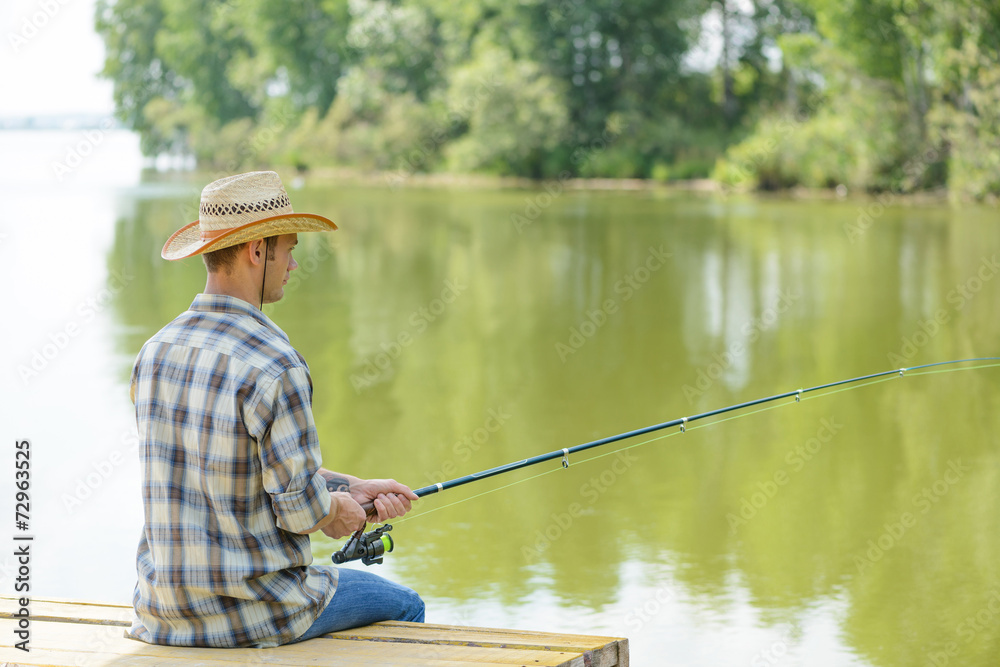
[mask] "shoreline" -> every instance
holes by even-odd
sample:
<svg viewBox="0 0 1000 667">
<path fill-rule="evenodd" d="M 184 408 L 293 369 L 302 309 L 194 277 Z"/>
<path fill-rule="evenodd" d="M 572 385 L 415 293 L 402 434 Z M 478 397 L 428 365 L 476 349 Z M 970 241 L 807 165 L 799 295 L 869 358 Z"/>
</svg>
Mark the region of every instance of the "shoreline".
<svg viewBox="0 0 1000 667">
<path fill-rule="evenodd" d="M 996 208 L 996 201 L 955 201 L 945 189 L 906 193 L 888 191 L 876 193 L 820 188 L 795 187 L 783 190 L 755 190 L 744 188 L 729 188 L 712 179 L 694 179 L 663 182 L 650 179 L 622 178 L 557 178 L 547 179 L 467 173 L 406 173 L 383 171 L 363 171 L 353 168 L 323 167 L 301 172 L 287 165 L 268 167 L 278 172 L 289 190 L 297 190 L 309 184 L 331 184 L 383 188 L 391 192 L 402 189 L 413 190 L 428 189 L 433 190 L 456 189 L 479 190 L 544 190 L 557 182 L 562 189 L 583 192 L 643 192 L 728 198 L 732 197 L 772 200 L 861 202 L 876 202 L 884 204 L 913 205 L 982 206 Z M 169 179 L 184 174 L 183 179 L 193 178 L 196 183 L 207 182 L 219 177 L 220 171 L 203 169 L 154 171 L 159 177 Z"/>
<path fill-rule="evenodd" d="M 940 204 L 991 205 L 986 202 L 952 202 L 947 189 L 909 193 L 884 192 L 880 193 L 852 192 L 841 193 L 832 188 L 818 188 L 796 187 L 783 190 L 755 190 L 743 188 L 729 188 L 717 181 L 707 178 L 663 182 L 650 179 L 626 178 L 567 178 L 535 179 L 521 177 L 480 174 L 428 173 L 366 172 L 348 168 L 323 167 L 300 173 L 288 168 L 277 167 L 284 181 L 291 184 L 302 178 L 305 182 L 343 183 L 353 185 L 384 187 L 391 191 L 398 189 L 445 189 L 544 190 L 547 185 L 559 182 L 566 190 L 605 192 L 635 191 L 765 199 L 851 201 L 883 201 L 890 197 L 893 203 L 912 204 Z"/>
</svg>

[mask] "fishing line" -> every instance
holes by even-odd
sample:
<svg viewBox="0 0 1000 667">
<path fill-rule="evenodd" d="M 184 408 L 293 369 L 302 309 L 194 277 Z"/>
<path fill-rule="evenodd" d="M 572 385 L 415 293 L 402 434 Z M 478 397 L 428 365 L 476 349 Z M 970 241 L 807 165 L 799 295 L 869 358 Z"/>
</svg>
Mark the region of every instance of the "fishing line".
<svg viewBox="0 0 1000 667">
<path fill-rule="evenodd" d="M 943 373 L 964 371 L 981 369 L 985 368 L 1000 367 L 1000 364 L 986 364 L 988 365 L 974 366 L 970 367 L 924 371 L 913 373 L 911 375 L 925 375 Z"/>
<path fill-rule="evenodd" d="M 490 490 L 441 506 L 412 515 L 408 515 L 396 521 L 397 524 L 413 518 L 418 518 L 430 513 L 460 504 L 534 479 L 560 471 L 563 468 L 553 468 Z M 609 456 L 667 438 L 682 435 L 681 431 L 674 431 L 661 435 L 611 451 L 595 455 L 576 462 L 572 465 L 582 465 L 594 460 Z M 694 430 L 702 428 L 781 407 L 786 404 L 776 404 L 712 422 L 692 426 L 688 430 Z"/>
<path fill-rule="evenodd" d="M 777 400 L 781 398 L 795 397 L 795 403 L 827 396 L 886 382 L 909 375 L 916 376 L 1000 367 L 1000 363 L 986 364 L 964 367 L 924 370 L 939 366 L 980 361 L 998 361 L 1000 357 L 985 357 L 932 363 L 882 372 L 783 393 L 711 411 L 631 432 L 632 436 L 674 425 L 682 426 L 682 430 L 674 431 L 577 461 L 572 465 L 580 465 L 667 438 L 682 435 L 687 431 L 711 426 L 786 406 L 792 403 L 777 403 L 709 422 L 689 425 L 689 422 L 735 410 Z M 564 466 L 544 471 L 459 500 L 398 519 L 397 524 L 476 499 L 562 470 Z M 424 495 L 442 490 L 436 485 L 416 490 Z M 608 438 L 581 445 L 577 447 L 598 446 L 596 443 L 615 441 Z M 565 453 L 575 448 L 557 450 L 551 454 Z M 506 471 L 511 464 L 490 470 Z M 611 438 L 625 439 L 618 435 Z M 429 493 L 426 489 L 435 489 Z"/>
</svg>

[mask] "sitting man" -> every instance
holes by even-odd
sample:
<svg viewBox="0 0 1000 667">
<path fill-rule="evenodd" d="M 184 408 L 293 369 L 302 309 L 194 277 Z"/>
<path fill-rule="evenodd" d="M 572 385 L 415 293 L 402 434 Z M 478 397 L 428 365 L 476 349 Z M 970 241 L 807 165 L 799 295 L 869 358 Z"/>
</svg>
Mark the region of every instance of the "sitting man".
<svg viewBox="0 0 1000 667">
<path fill-rule="evenodd" d="M 312 387 L 308 367 L 281 330 L 259 308 L 281 298 L 290 272 L 298 266 L 292 256 L 299 232 L 335 230 L 337 225 L 318 215 L 295 213 L 276 173 L 256 172 L 223 178 L 208 185 L 202 193 L 199 220 L 180 229 L 166 241 L 161 257 L 171 260 L 202 254 L 208 274 L 204 293 L 196 295 L 191 306 L 144 344 L 133 367 L 131 386 L 139 435 L 145 524 L 137 552 L 138 579 L 133 598 L 135 617 L 125 636 L 151 643 L 188 646 L 270 647 L 382 620 L 424 621 L 424 603 L 414 591 L 367 572 L 312 564 L 309 533 L 319 530 L 336 539 L 363 527 L 367 517 L 361 503 L 372 503 L 379 522 L 406 514 L 417 495 L 395 480 L 364 480 L 320 468 L 321 453 L 311 407 Z"/>
</svg>

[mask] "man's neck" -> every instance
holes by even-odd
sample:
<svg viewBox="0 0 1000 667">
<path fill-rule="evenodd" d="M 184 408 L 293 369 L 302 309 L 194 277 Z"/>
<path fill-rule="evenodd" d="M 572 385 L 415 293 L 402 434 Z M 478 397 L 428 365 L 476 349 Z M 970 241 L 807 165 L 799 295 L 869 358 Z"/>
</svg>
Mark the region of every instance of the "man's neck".
<svg viewBox="0 0 1000 667">
<path fill-rule="evenodd" d="M 210 272 L 207 278 L 204 293 L 231 296 L 242 300 L 255 306 L 260 306 L 260 292 L 255 293 L 253 286 L 247 281 L 236 280 L 232 273 Z"/>
</svg>

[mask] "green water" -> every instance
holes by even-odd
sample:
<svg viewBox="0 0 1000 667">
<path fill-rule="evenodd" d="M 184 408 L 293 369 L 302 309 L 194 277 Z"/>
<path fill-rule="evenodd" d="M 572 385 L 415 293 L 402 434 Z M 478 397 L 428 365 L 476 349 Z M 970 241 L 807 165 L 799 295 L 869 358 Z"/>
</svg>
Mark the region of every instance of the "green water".
<svg viewBox="0 0 1000 667">
<path fill-rule="evenodd" d="M 265 308 L 311 365 L 316 418 L 326 466 L 362 476 L 396 478 L 415 487 L 613 434 L 758 397 L 901 366 L 997 354 L 1000 233 L 994 210 L 874 204 L 869 200 L 801 201 L 709 197 L 655 192 L 560 192 L 341 188 L 311 182 L 290 193 L 296 211 L 327 214 L 342 228 L 331 236 L 301 235 L 297 270 L 282 302 Z M 576 455 L 566 471 L 555 461 L 423 499 L 411 517 L 393 526 L 397 548 L 379 572 L 416 588 L 429 603 L 428 621 L 628 636 L 634 665 L 995 665 L 1000 657 L 1000 548 L 997 493 L 999 368 L 903 377 L 847 391 L 772 404 L 773 408 L 726 421 L 710 420 Z M 200 261 L 166 263 L 157 258 L 164 239 L 193 211 L 201 183 L 134 184 L 112 190 L 104 212 L 87 223 L 103 230 L 100 260 L 79 274 L 106 283 L 114 270 L 130 277 L 78 343 L 27 389 L 27 432 L 55 430 L 52 469 L 67 461 L 59 486 L 69 488 L 112 451 L 127 450 L 129 368 L 142 341 L 186 307 L 205 282 Z M 128 601 L 138 518 L 138 481 L 132 474 L 113 474 L 78 510 L 52 489 L 48 525 L 100 523 L 103 509 L 130 499 L 123 524 L 82 560 L 97 575 L 84 582 L 51 573 L 43 593 Z M 43 395 L 68 395 L 110 444 L 83 451 L 50 423 Z M 48 318 L 10 364 L 20 364 L 62 320 Z M 326 560 L 338 543 L 315 539 L 316 559 Z M 666 436 L 625 452 L 621 447 Z"/>
</svg>

